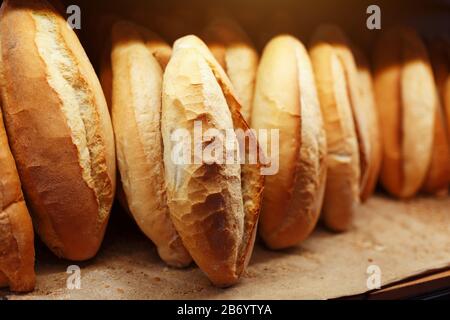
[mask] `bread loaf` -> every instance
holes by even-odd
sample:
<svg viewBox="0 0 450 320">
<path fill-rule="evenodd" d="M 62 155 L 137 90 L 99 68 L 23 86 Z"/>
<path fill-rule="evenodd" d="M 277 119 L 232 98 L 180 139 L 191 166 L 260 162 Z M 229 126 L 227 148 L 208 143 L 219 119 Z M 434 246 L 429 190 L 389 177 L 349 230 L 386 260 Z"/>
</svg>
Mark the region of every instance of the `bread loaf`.
<svg viewBox="0 0 450 320">
<path fill-rule="evenodd" d="M 393 195 L 402 198 L 409 198 L 415 195 L 423 184 L 427 174 L 431 159 L 433 145 L 434 127 L 436 115 L 437 96 L 432 72 L 427 52 L 423 42 L 414 30 L 404 27 L 396 27 L 383 33 L 376 46 L 374 53 L 374 81 L 377 104 L 381 121 L 381 130 L 383 138 L 383 162 L 381 172 L 381 182 L 385 189 Z"/>
<path fill-rule="evenodd" d="M 264 49 L 258 71 L 251 127 L 255 129 L 279 130 L 279 154 L 270 155 L 279 158 L 279 172 L 275 175 L 267 176 L 259 228 L 261 237 L 270 248 L 277 249 L 289 247 L 300 243 L 311 233 L 317 222 L 322 206 L 326 175 L 326 137 L 311 64 L 307 52 L 301 43 L 292 36 L 280 35 L 271 40 Z M 261 145 L 268 145 L 267 141 L 260 139 Z"/>
<path fill-rule="evenodd" d="M 367 165 L 360 167 L 360 155 L 367 159 L 367 150 L 359 145 L 358 140 L 368 146 L 367 134 L 364 119 L 360 105 L 355 76 L 356 72 L 353 66 L 349 67 L 352 63 L 351 54 L 341 52 L 348 49 L 347 45 L 343 46 L 343 37 L 340 31 L 332 26 L 322 26 L 316 32 L 313 37 L 310 49 L 310 55 L 315 74 L 318 93 L 326 130 L 328 151 L 327 164 L 327 178 L 322 216 L 325 223 L 330 229 L 337 231 L 344 231 L 350 228 L 352 224 L 352 219 L 360 202 L 360 192 L 363 181 L 361 177 L 361 170 L 366 171 Z M 358 109 L 358 117 L 352 112 Z M 361 126 L 355 126 L 355 122 Z"/>
<path fill-rule="evenodd" d="M 436 39 L 430 42 L 429 47 L 430 58 L 433 69 L 439 97 L 436 108 L 437 110 L 435 118 L 433 145 L 431 163 L 422 190 L 431 194 L 442 194 L 444 195 L 448 193 L 448 185 L 450 181 L 450 72 L 450 43 L 444 39 Z"/>
<path fill-rule="evenodd" d="M 222 17 L 214 19 L 207 27 L 204 32 L 204 38 L 206 43 L 216 59 L 226 72 L 241 102 L 242 107 L 241 112 L 245 120 L 249 123 L 252 112 L 252 106 L 256 74 L 258 63 L 258 54 L 247 35 L 234 20 Z"/>
<path fill-rule="evenodd" d="M 0 17 L 1 56 L 3 63 L 3 78 L 2 95 L 5 125 L 24 191 L 38 234 L 47 245 L 56 255 L 72 260 L 84 260 L 95 256 L 102 241 L 107 223 L 115 189 L 115 153 L 112 127 L 103 92 L 91 64 L 75 34 L 67 25 L 66 21 L 45 0 L 10 0 L 3 2 Z"/>
<path fill-rule="evenodd" d="M 172 220 L 185 246 L 198 266 L 202 269 L 213 283 L 218 286 L 230 286 L 239 280 L 250 258 L 255 237 L 264 179 L 260 174 L 260 164 L 240 164 L 241 157 L 247 157 L 248 148 L 240 152 L 241 147 L 245 140 L 239 140 L 233 129 L 249 130 L 239 110 L 240 106 L 230 82 L 225 73 L 203 42 L 195 36 L 187 36 L 175 41 L 173 54 L 164 74 L 163 82 L 162 131 L 164 146 L 164 160 L 168 201 Z M 200 139 L 195 139 L 194 129 L 201 124 L 203 133 L 210 129 L 215 129 L 217 134 L 209 136 L 205 133 Z M 215 144 L 223 145 L 223 149 L 214 155 L 203 154 Z M 188 135 L 189 140 L 174 141 L 174 135 L 177 131 Z M 177 150 L 180 145 L 192 152 L 185 152 L 181 162 Z M 237 156 L 237 161 L 220 161 L 227 159 L 229 154 Z M 200 160 L 192 151 L 199 149 L 202 156 Z M 250 132 L 248 138 L 255 143 L 257 138 Z M 229 134 L 226 145 L 224 131 Z"/>
<path fill-rule="evenodd" d="M 21 185 L 14 160 L 10 151 L 4 126 L 0 105 L 0 288 L 4 287 L 8 287 L 13 291 L 24 292 L 33 290 L 35 285 L 34 260 L 35 256 L 34 247 L 34 239 L 33 228 L 30 216 L 21 191 Z"/>
<path fill-rule="evenodd" d="M 361 108 L 367 120 L 369 138 L 370 142 L 370 148 L 368 156 L 367 180 L 361 191 L 361 200 L 366 201 L 373 194 L 378 181 L 381 167 L 382 155 L 382 148 L 378 111 L 376 107 L 373 85 L 373 80 L 370 66 L 365 55 L 360 49 L 353 45 L 352 50 L 355 60 L 358 72 L 358 87 L 360 92 Z"/>
<path fill-rule="evenodd" d="M 153 44 L 156 38 L 152 33 L 129 22 L 121 21 L 114 24 L 112 32 L 113 47 L 112 52 L 113 93 L 112 116 L 116 142 L 117 160 L 124 192 L 129 210 L 140 228 L 155 244 L 162 259 L 170 265 L 180 267 L 190 264 L 191 259 L 172 223 L 166 200 L 161 129 L 161 106 L 163 67 L 155 57 Z"/>
</svg>

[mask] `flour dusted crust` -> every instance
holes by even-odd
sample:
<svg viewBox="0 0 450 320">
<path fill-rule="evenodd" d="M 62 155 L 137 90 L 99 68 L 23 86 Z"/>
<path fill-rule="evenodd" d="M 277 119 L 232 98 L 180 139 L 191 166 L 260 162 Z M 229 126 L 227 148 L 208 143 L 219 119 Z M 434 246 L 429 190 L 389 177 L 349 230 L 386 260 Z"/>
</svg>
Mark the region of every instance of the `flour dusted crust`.
<svg viewBox="0 0 450 320">
<path fill-rule="evenodd" d="M 73 260 L 83 260 L 93 257 L 99 248 L 103 237 L 113 199 L 115 186 L 115 154 L 112 127 L 107 107 L 100 84 L 90 63 L 74 32 L 68 28 L 65 20 L 46 1 L 12 0 L 3 2 L 0 21 L 1 56 L 3 63 L 3 76 L 2 95 L 5 124 L 24 190 L 38 234 L 52 251 L 59 256 Z"/>
<path fill-rule="evenodd" d="M 190 264 L 192 260 L 189 254 L 184 247 L 179 236 L 174 227 L 170 217 L 165 190 L 162 137 L 161 132 L 161 106 L 163 69 L 165 60 L 160 64 L 154 55 L 154 48 L 150 45 L 155 37 L 149 32 L 129 22 L 121 21 L 114 24 L 112 34 L 112 66 L 113 82 L 112 116 L 116 142 L 117 158 L 119 170 L 128 208 L 140 228 L 155 244 L 159 254 L 164 261 L 170 265 L 178 267 L 182 267 Z"/>
<path fill-rule="evenodd" d="M 327 178 L 322 215 L 325 223 L 330 229 L 337 231 L 344 231 L 349 229 L 352 224 L 353 217 L 360 203 L 361 175 L 360 157 L 362 153 L 358 143 L 358 132 L 355 125 L 358 121 L 354 115 L 352 105 L 355 101 L 357 87 L 353 87 L 354 83 L 348 69 L 346 72 L 346 63 L 340 52 L 335 48 L 333 39 L 336 30 L 332 27 L 324 26 L 317 30 L 313 38 L 310 48 L 310 55 L 315 74 L 318 93 L 326 130 L 328 151 L 327 164 Z"/>
<path fill-rule="evenodd" d="M 217 161 L 208 162 L 204 161 L 181 164 L 176 164 L 172 156 L 174 145 L 171 134 L 178 129 L 184 129 L 193 134 L 194 121 L 201 121 L 204 131 L 214 128 L 222 132 L 235 129 L 249 129 L 239 110 L 240 106 L 231 83 L 224 71 L 203 42 L 195 36 L 187 36 L 175 41 L 173 54 L 164 74 L 163 86 L 162 128 L 167 194 L 172 220 L 185 246 L 198 266 L 203 270 L 215 285 L 228 286 L 237 282 L 249 260 L 253 247 L 263 185 L 263 178 L 260 174 L 260 164 L 221 163 Z M 234 140 L 233 147 L 224 148 L 224 152 L 236 150 L 240 142 L 237 136 L 232 135 Z M 198 143 L 202 149 L 213 141 L 193 141 L 193 147 Z M 253 135 L 249 139 L 257 139 Z M 214 139 L 221 139 L 220 135 Z"/>
</svg>

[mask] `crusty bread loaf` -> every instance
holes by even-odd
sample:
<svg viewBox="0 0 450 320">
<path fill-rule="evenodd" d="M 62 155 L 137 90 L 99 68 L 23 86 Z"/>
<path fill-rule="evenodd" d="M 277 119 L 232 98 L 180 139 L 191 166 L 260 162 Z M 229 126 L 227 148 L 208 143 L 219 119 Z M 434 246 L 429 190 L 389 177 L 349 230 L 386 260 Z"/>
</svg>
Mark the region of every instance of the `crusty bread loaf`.
<svg viewBox="0 0 450 320">
<path fill-rule="evenodd" d="M 336 31 L 335 27 L 323 26 L 316 31 L 311 43 L 310 54 L 315 74 L 318 93 L 323 115 L 327 137 L 328 154 L 327 161 L 327 178 L 322 217 L 325 223 L 330 229 L 337 231 L 344 231 L 350 228 L 352 224 L 352 219 L 360 202 L 361 173 L 360 160 L 361 150 L 358 146 L 358 138 L 352 110 L 352 105 L 357 99 L 355 84 L 353 79 L 354 73 L 345 68 L 347 63 L 333 41 Z M 357 109 L 358 103 L 353 110 Z"/>
<path fill-rule="evenodd" d="M 319 41 L 330 44 L 342 66 L 346 83 L 349 101 L 352 111 L 354 124 L 358 141 L 360 172 L 360 193 L 364 190 L 368 180 L 369 170 L 371 163 L 371 143 L 369 119 L 362 98 L 360 88 L 360 83 L 358 71 L 351 47 L 351 43 L 341 29 L 334 25 L 322 25 L 316 31 L 314 37 L 315 41 Z"/>
<path fill-rule="evenodd" d="M 111 62 L 111 30 L 109 30 L 109 36 L 102 53 L 100 64 L 100 80 L 102 87 L 109 109 L 112 107 L 112 76 L 113 78 Z M 170 59 L 171 51 L 171 47 L 157 35 L 153 33 L 149 33 L 145 28 L 136 25 L 133 27 L 140 32 L 148 35 L 146 38 L 146 44 L 148 49 L 150 50 L 161 66 L 164 69 Z M 117 182 L 116 197 L 123 209 L 130 215 L 130 212 L 124 190 L 120 178 Z M 105 23 L 111 24 L 110 29 L 112 29 L 112 25 L 119 21 L 118 17 L 112 16 L 105 17 Z"/>
<path fill-rule="evenodd" d="M 116 147 L 118 166 L 129 210 L 140 228 L 155 244 L 162 259 L 170 265 L 180 267 L 190 264 L 191 259 L 173 225 L 170 216 L 165 191 L 162 138 L 161 133 L 161 105 L 163 69 L 153 54 L 151 45 L 154 34 L 129 22 L 121 21 L 114 24 L 112 32 L 112 46 L 113 96 L 112 115 L 114 131 L 116 139 Z"/>
<path fill-rule="evenodd" d="M 375 98 L 373 87 L 373 80 L 370 66 L 366 57 L 360 49 L 353 45 L 352 50 L 358 71 L 358 85 L 360 93 L 361 105 L 364 114 L 366 115 L 370 142 L 370 148 L 368 157 L 367 180 L 361 191 L 361 197 L 362 201 L 366 201 L 373 193 L 376 187 L 380 173 L 382 157 L 382 148 L 378 111 L 376 107 Z"/>
<path fill-rule="evenodd" d="M 264 178 L 260 174 L 260 164 L 240 164 L 240 159 L 247 156 L 248 149 L 243 149 L 244 153 L 238 152 L 244 141 L 235 134 L 229 135 L 230 144 L 223 145 L 222 153 L 209 157 L 198 159 L 192 151 L 199 148 L 202 153 L 214 143 L 224 143 L 224 131 L 233 133 L 233 129 L 247 130 L 248 126 L 239 111 L 240 107 L 233 88 L 224 71 L 201 40 L 194 36 L 187 36 L 175 41 L 173 54 L 164 74 L 163 85 L 162 130 L 164 146 L 164 160 L 168 200 L 172 220 L 186 247 L 197 264 L 215 285 L 228 286 L 237 282 L 248 262 L 251 254 L 255 237 Z M 176 162 L 177 146 L 185 140 L 175 143 L 173 135 L 180 129 L 185 130 L 194 141 L 185 142 L 184 146 L 192 146 L 191 152 L 182 152 L 188 155 L 182 162 Z M 204 134 L 208 129 L 215 129 L 222 133 L 210 137 L 202 136 L 198 141 L 193 137 L 194 127 L 201 123 Z M 238 155 L 238 161 L 226 162 L 219 161 L 221 157 L 231 154 Z M 248 137 L 251 141 L 256 142 L 255 136 L 251 133 Z"/>
<path fill-rule="evenodd" d="M 150 32 L 141 26 L 135 25 L 134 28 L 145 34 L 149 34 L 145 40 L 147 47 L 151 52 L 163 69 L 164 70 L 170 58 L 172 49 L 169 44 L 168 44 L 157 35 Z M 112 106 L 112 79 L 111 56 L 111 41 L 107 41 L 102 53 L 100 64 L 100 79 L 104 94 L 109 108 Z M 111 26 L 118 22 L 118 18 L 114 17 L 113 18 L 109 18 Z"/>
<path fill-rule="evenodd" d="M 241 112 L 245 120 L 249 123 L 252 112 L 252 106 L 257 67 L 258 67 L 258 54 L 247 35 L 233 19 L 223 17 L 212 20 L 205 30 L 203 37 L 214 56 L 224 69 L 230 79 L 242 106 Z"/>
<path fill-rule="evenodd" d="M 3 78 L 2 95 L 5 123 L 12 152 L 15 158 L 26 198 L 38 233 L 50 249 L 58 256 L 73 260 L 83 260 L 93 257 L 99 249 L 109 216 L 115 187 L 115 153 L 112 127 L 107 107 L 100 84 L 86 55 L 74 32 L 67 25 L 66 21 L 46 1 L 18 0 L 3 1 L 0 17 L 1 56 L 3 63 Z"/>
<path fill-rule="evenodd" d="M 444 195 L 448 193 L 448 185 L 450 181 L 450 88 L 450 44 L 444 39 L 437 38 L 431 41 L 429 45 L 429 51 L 439 98 L 435 120 L 433 146 L 431 162 L 426 179 L 423 186 L 423 191 L 432 194 L 440 194 Z"/>
<path fill-rule="evenodd" d="M 259 227 L 260 236 L 270 248 L 279 249 L 296 245 L 305 239 L 312 231 L 318 220 L 322 206 L 326 175 L 326 137 L 311 64 L 307 52 L 301 43 L 292 36 L 282 35 L 274 38 L 265 47 L 258 70 L 251 126 L 254 130 L 265 129 L 279 129 L 279 153 L 270 155 L 279 158 L 279 172 L 275 175 L 267 176 Z M 260 138 L 261 145 L 271 145 L 266 140 Z"/>
<path fill-rule="evenodd" d="M 0 107 L 0 288 L 7 286 L 13 291 L 21 292 L 33 290 L 35 284 L 34 261 L 35 256 L 34 247 L 34 236 L 32 222 L 21 191 L 21 185 L 14 160 L 10 151 L 3 122 L 2 112 Z"/>
<path fill-rule="evenodd" d="M 377 44 L 374 53 L 374 84 L 383 140 L 383 160 L 381 172 L 381 182 L 385 189 L 393 195 L 402 198 L 408 198 L 414 196 L 424 183 L 431 160 L 437 95 L 432 72 L 427 52 L 422 41 L 414 30 L 404 27 L 396 27 L 383 33 Z"/>
</svg>

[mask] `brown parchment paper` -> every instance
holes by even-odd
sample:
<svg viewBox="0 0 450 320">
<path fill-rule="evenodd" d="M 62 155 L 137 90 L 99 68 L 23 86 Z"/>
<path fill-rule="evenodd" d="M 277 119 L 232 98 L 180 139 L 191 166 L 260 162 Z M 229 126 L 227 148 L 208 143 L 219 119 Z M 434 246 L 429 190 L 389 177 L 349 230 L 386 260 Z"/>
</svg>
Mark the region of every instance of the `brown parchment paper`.
<svg viewBox="0 0 450 320">
<path fill-rule="evenodd" d="M 279 252 L 270 251 L 257 244 L 250 265 L 240 284 L 228 289 L 213 288 L 196 266 L 183 270 L 168 268 L 159 260 L 151 243 L 145 239 L 126 215 L 119 212 L 114 213 L 104 244 L 97 258 L 91 261 L 79 264 L 81 271 L 81 289 L 68 290 L 66 282 L 70 275 L 66 273 L 67 267 L 73 263 L 56 259 L 45 249 L 38 246 L 37 276 L 37 289 L 28 295 L 13 295 L 3 292 L 3 296 L 9 299 L 326 299 L 367 293 L 367 268 L 371 265 L 377 265 L 381 270 L 382 285 L 386 285 L 428 271 L 450 267 L 450 197 L 438 199 L 424 198 L 406 202 L 400 202 L 379 196 L 372 199 L 362 207 L 355 219 L 355 226 L 350 232 L 342 234 L 331 233 L 319 227 L 308 241 L 296 248 Z"/>
</svg>

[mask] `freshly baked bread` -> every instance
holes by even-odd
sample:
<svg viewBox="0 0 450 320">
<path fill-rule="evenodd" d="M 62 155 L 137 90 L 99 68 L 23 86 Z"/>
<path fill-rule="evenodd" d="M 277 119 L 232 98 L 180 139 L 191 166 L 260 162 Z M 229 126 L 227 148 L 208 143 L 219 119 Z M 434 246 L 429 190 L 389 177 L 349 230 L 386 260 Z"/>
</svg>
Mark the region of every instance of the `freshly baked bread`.
<svg viewBox="0 0 450 320">
<path fill-rule="evenodd" d="M 360 49 L 353 45 L 352 50 L 355 60 L 358 72 L 358 87 L 360 92 L 361 108 L 366 117 L 367 121 L 370 144 L 370 148 L 368 156 L 367 180 L 361 191 L 361 200 L 365 201 L 373 194 L 377 184 L 381 168 L 382 154 L 381 133 L 380 135 L 378 111 L 376 107 L 373 85 L 373 80 L 370 66 L 365 55 Z"/>
<path fill-rule="evenodd" d="M 326 226 L 335 231 L 345 231 L 351 227 L 353 217 L 360 202 L 360 189 L 363 184 L 361 178 L 360 155 L 364 154 L 366 161 L 368 153 L 359 151 L 365 149 L 358 146 L 358 137 L 355 123 L 365 123 L 353 116 L 353 111 L 360 108 L 355 80 L 356 72 L 353 68 L 349 69 L 348 57 L 341 52 L 348 47 L 339 47 L 341 39 L 335 27 L 323 26 L 316 31 L 311 43 L 310 52 L 311 59 L 315 74 L 318 93 L 323 115 L 327 137 L 328 154 L 327 161 L 327 178 L 322 216 Z M 363 130 L 361 125 L 360 142 L 364 141 L 368 146 L 368 141 Z M 361 109 L 358 114 L 363 118 Z"/>
<path fill-rule="evenodd" d="M 114 24 L 112 31 L 112 55 L 113 91 L 112 117 L 115 136 L 118 166 L 129 210 L 140 228 L 155 244 L 159 254 L 164 261 L 170 265 L 178 267 L 186 266 L 192 261 L 172 223 L 167 204 L 165 189 L 162 139 L 161 132 L 161 106 L 163 70 L 154 55 L 152 44 L 155 37 L 151 32 L 128 22 L 121 21 Z"/>
<path fill-rule="evenodd" d="M 201 40 L 194 36 L 187 36 L 175 41 L 173 54 L 164 74 L 163 82 L 162 131 L 164 146 L 164 160 L 168 201 L 172 220 L 185 246 L 198 266 L 202 269 L 213 283 L 218 286 L 228 286 L 237 282 L 249 261 L 254 243 L 264 180 L 262 175 L 260 162 L 240 164 L 248 157 L 250 148 L 243 148 L 244 144 L 258 147 L 255 137 L 242 117 L 238 100 L 231 84 L 224 71 Z M 237 129 L 246 131 L 249 144 L 245 144 L 245 137 L 236 133 Z M 201 125 L 203 134 L 199 137 L 195 135 Z"/>
<path fill-rule="evenodd" d="M 0 105 L 0 288 L 7 286 L 13 291 L 21 292 L 33 290 L 35 285 L 34 258 L 35 258 L 34 245 L 34 236 L 32 222 L 21 191 L 21 185 L 14 160 L 10 151 L 4 126 Z"/>
<path fill-rule="evenodd" d="M 109 34 L 109 41 L 107 41 L 102 53 L 100 64 L 100 79 L 102 87 L 109 109 L 112 107 L 112 77 L 111 54 L 112 48 L 110 31 Z M 147 47 L 160 64 L 163 69 L 164 69 L 170 59 L 171 51 L 171 47 L 154 33 L 152 33 L 146 38 L 147 44 L 146 42 Z M 130 215 L 130 211 L 120 178 L 117 182 L 116 195 L 117 199 L 124 210 Z M 114 24 L 120 20 L 116 17 L 107 17 L 106 20 L 110 21 L 111 29 Z M 145 28 L 135 25 L 133 27 L 143 33 L 149 33 Z"/>
<path fill-rule="evenodd" d="M 354 123 L 358 141 L 360 172 L 360 193 L 364 190 L 368 181 L 369 171 L 371 164 L 371 149 L 370 122 L 361 95 L 359 74 L 353 54 L 350 42 L 340 28 L 334 25 L 322 25 L 316 31 L 314 37 L 315 41 L 328 43 L 333 49 L 342 66 L 347 86 L 348 97 L 352 111 Z"/>
<path fill-rule="evenodd" d="M 164 70 L 170 58 L 172 49 L 169 44 L 168 44 L 157 35 L 138 25 L 134 25 L 133 27 L 140 32 L 148 35 L 146 39 L 146 45 L 148 49 Z M 102 55 L 100 63 L 100 79 L 104 94 L 109 108 L 112 106 L 112 79 L 111 56 L 111 41 L 106 41 L 106 45 L 102 52 Z M 111 25 L 121 22 L 116 18 L 109 18 L 114 19 Z"/>
<path fill-rule="evenodd" d="M 414 30 L 404 27 L 396 27 L 383 33 L 377 44 L 374 53 L 374 84 L 383 140 L 383 159 L 381 173 L 381 182 L 385 189 L 393 195 L 402 198 L 409 198 L 415 195 L 424 183 L 431 160 L 433 145 L 434 127 L 436 115 L 437 96 L 432 72 L 427 52 L 423 42 Z"/>
<path fill-rule="evenodd" d="M 279 130 L 279 153 L 270 156 L 279 158 L 279 170 L 277 174 L 266 177 L 266 181 L 259 227 L 259 233 L 268 247 L 275 249 L 290 247 L 303 241 L 313 230 L 318 220 L 322 206 L 326 175 L 326 137 L 312 68 L 307 51 L 299 41 L 292 36 L 282 35 L 274 38 L 265 47 L 258 70 L 251 127 L 255 129 Z M 270 143 L 261 138 L 260 145 L 270 145 Z"/>
<path fill-rule="evenodd" d="M 226 72 L 241 102 L 242 107 L 241 112 L 245 120 L 249 123 L 252 112 L 252 106 L 257 67 L 258 67 L 258 54 L 247 35 L 234 20 L 222 17 L 212 20 L 205 30 L 203 38 L 216 59 Z"/>
<path fill-rule="evenodd" d="M 115 153 L 112 126 L 102 89 L 89 60 L 75 34 L 67 25 L 66 21 L 44 0 L 9 0 L 3 2 L 0 17 L 1 54 L 3 75 L 2 95 L 5 125 L 24 191 L 38 234 L 47 245 L 56 255 L 72 260 L 84 260 L 95 256 L 102 241 L 107 223 L 115 189 Z"/>
<path fill-rule="evenodd" d="M 431 162 L 426 179 L 423 186 L 423 191 L 433 194 L 448 194 L 448 185 L 450 181 L 450 102 L 450 44 L 444 39 L 435 39 L 429 43 L 429 48 L 430 58 L 433 69 L 439 97 L 435 121 L 433 147 Z"/>
</svg>

